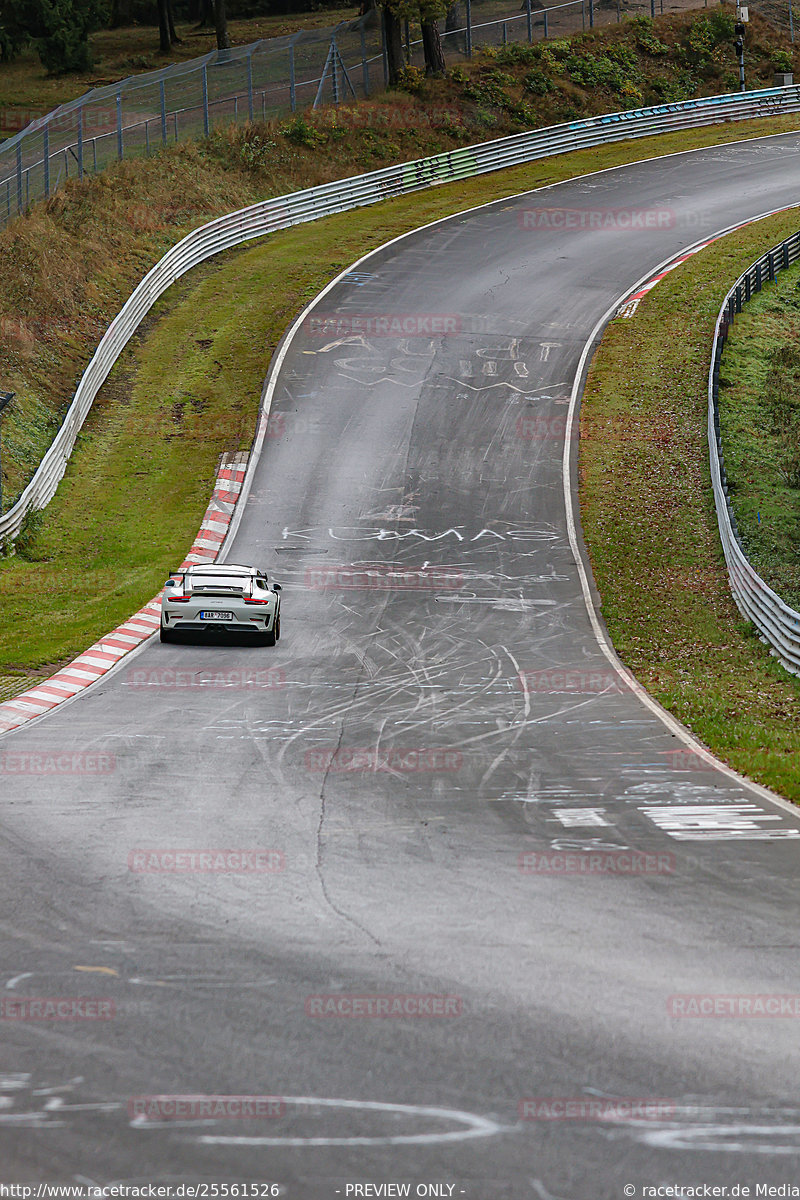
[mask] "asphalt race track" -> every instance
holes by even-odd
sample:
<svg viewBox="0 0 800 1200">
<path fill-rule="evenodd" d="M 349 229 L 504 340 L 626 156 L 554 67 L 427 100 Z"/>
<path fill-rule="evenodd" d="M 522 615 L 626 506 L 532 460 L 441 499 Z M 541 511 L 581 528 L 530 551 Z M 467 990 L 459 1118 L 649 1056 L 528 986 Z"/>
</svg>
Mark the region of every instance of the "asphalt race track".
<svg viewBox="0 0 800 1200">
<path fill-rule="evenodd" d="M 291 342 L 277 381 L 270 431 L 227 559 L 261 564 L 283 587 L 283 637 L 276 648 L 149 644 L 81 698 L 1 742 L 6 764 L 0 861 L 4 1005 L 0 1124 L 3 1181 L 275 1182 L 290 1200 L 403 1193 L 354 1187 L 410 1183 L 410 1193 L 483 1199 L 600 1200 L 642 1194 L 643 1185 L 796 1183 L 800 1144 L 796 1019 L 800 822 L 790 810 L 702 759 L 626 686 L 594 638 L 567 532 L 562 467 L 568 400 L 583 349 L 600 317 L 639 279 L 681 248 L 734 222 L 797 201 L 800 135 L 786 135 L 631 165 L 453 217 L 379 251 L 324 296 Z M 272 1106 L 205 1117 L 137 1097 L 277 1096 Z M 163 869 L 173 849 L 249 851 L 236 870 Z M 81 996 L 105 1002 L 78 1010 L 86 1019 L 34 1020 L 25 1000 Z M 79 755 L 70 774 L 32 775 L 24 762 L 67 750 Z M 665 213 L 648 229 L 631 227 L 620 211 Z M 383 319 L 401 316 L 403 334 L 389 336 Z"/>
</svg>

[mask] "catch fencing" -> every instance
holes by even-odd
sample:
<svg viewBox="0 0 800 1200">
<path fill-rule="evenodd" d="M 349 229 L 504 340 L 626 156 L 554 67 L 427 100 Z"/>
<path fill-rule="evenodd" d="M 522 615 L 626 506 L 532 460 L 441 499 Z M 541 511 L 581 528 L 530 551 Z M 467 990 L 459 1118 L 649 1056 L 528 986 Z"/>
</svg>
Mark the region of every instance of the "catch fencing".
<svg viewBox="0 0 800 1200">
<path fill-rule="evenodd" d="M 364 99 L 385 86 L 388 71 L 378 10 L 374 9 L 357 19 L 220 51 L 101 87 L 46 114 L 0 107 L 0 129 L 26 126 L 0 144 L 0 230 L 37 200 L 48 197 L 68 179 L 97 173 L 120 159 L 151 154 L 161 146 L 208 136 L 215 126 L 281 118 L 309 108 Z M 620 20 L 622 2 L 625 14 L 663 10 L 663 0 L 564 0 L 544 8 L 540 0 L 454 0 L 442 25 L 442 43 L 447 60 L 468 58 L 477 46 L 552 37 Z M 403 42 L 407 65 L 424 65 L 419 27 L 405 22 Z"/>
<path fill-rule="evenodd" d="M 82 425 L 99 390 L 121 352 L 157 299 L 183 274 L 214 255 L 262 235 L 339 212 L 346 211 L 450 181 L 460 180 L 562 153 L 623 140 L 718 123 L 800 112 L 800 86 L 744 94 L 736 93 L 599 116 L 505 138 L 398 165 L 270 199 L 218 218 L 194 231 L 173 246 L 142 280 L 110 325 L 82 377 L 62 425 L 31 481 L 7 513 L 0 517 L 0 542 L 16 538 L 28 513 L 44 508 L 54 495 Z"/>
<path fill-rule="evenodd" d="M 800 232 L 765 254 L 742 274 L 727 294 L 717 319 L 708 389 L 708 431 L 711 471 L 718 522 L 733 596 L 742 614 L 754 624 L 786 669 L 800 675 L 800 614 L 788 606 L 756 572 L 747 558 L 729 496 L 719 418 L 719 380 L 722 355 L 728 334 L 737 314 L 765 282 L 774 280 L 778 273 L 800 259 Z"/>
</svg>

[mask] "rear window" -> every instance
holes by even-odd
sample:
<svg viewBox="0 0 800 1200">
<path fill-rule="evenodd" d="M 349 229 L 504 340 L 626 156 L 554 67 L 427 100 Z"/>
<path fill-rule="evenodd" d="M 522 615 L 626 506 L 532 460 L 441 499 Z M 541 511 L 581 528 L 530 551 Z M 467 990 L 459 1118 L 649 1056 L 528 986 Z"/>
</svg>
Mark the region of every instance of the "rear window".
<svg viewBox="0 0 800 1200">
<path fill-rule="evenodd" d="M 248 581 L 247 579 L 241 576 L 204 576 L 192 575 L 190 581 L 193 589 L 208 588 L 243 591 Z"/>
</svg>

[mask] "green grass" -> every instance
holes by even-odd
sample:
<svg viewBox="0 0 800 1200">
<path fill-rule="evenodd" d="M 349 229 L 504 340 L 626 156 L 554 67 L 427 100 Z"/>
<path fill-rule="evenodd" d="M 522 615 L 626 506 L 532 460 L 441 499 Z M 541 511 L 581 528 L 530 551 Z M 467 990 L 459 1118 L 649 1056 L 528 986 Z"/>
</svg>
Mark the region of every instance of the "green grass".
<svg viewBox="0 0 800 1200">
<path fill-rule="evenodd" d="M 800 269 L 797 265 L 779 275 L 749 302 L 734 324 L 722 360 L 720 382 L 720 417 L 729 489 L 742 540 L 751 563 L 773 589 L 791 606 L 800 611 L 800 291 Z"/>
<path fill-rule="evenodd" d="M 754 259 L 800 227 L 800 212 L 793 211 L 756 223 L 716 243 L 670 274 L 641 304 L 633 318 L 613 320 L 592 363 L 582 409 L 580 453 L 582 523 L 606 622 L 618 653 L 646 688 L 732 767 L 800 802 L 800 681 L 786 674 L 740 616 L 731 598 L 718 532 L 710 481 L 706 435 L 708 370 L 715 318 L 728 287 Z"/>
</svg>

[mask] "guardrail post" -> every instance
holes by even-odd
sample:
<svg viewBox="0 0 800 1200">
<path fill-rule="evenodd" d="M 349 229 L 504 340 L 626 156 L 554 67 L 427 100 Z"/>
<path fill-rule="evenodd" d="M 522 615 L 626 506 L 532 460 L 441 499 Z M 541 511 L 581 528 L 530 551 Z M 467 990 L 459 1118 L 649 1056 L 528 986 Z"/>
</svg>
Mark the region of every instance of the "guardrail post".
<svg viewBox="0 0 800 1200">
<path fill-rule="evenodd" d="M 116 97 L 117 136 L 118 159 L 122 160 L 124 156 L 123 134 L 122 121 L 122 99 L 121 92 L 117 92 Z"/>
<path fill-rule="evenodd" d="M 471 58 L 473 46 L 472 39 L 471 0 L 466 0 L 466 55 Z"/>
<path fill-rule="evenodd" d="M 735 313 L 742 313 L 742 295 L 741 288 L 738 284 L 735 289 L 734 297 L 735 299 Z"/>
<path fill-rule="evenodd" d="M 49 121 L 47 121 L 43 128 L 43 161 L 44 191 L 45 197 L 49 197 L 50 193 L 50 134 Z"/>
<path fill-rule="evenodd" d="M 296 112 L 296 93 L 295 70 L 295 56 L 294 45 L 293 42 L 289 49 L 289 53 L 290 57 L 289 61 L 290 93 L 290 105 L 292 113 Z"/>
<path fill-rule="evenodd" d="M 786 240 L 781 247 L 782 252 L 783 268 L 786 269 L 790 266 L 789 251 L 789 244 Z"/>
<path fill-rule="evenodd" d="M 252 58 L 252 50 L 247 57 L 247 76 L 248 98 L 248 119 L 251 123 L 254 118 L 253 87 Z"/>
<path fill-rule="evenodd" d="M 775 272 L 772 251 L 769 251 L 767 255 L 768 275 L 768 279 L 772 282 L 775 278 Z"/>
<path fill-rule="evenodd" d="M 166 147 L 167 141 L 167 121 L 166 102 L 165 83 L 162 78 L 159 85 L 160 95 L 160 110 L 161 120 L 162 142 Z"/>
<path fill-rule="evenodd" d="M 204 136 L 208 138 L 210 131 L 208 89 L 207 64 L 204 63 L 201 71 L 202 81 L 203 119 Z"/>
<path fill-rule="evenodd" d="M 526 10 L 527 34 L 528 42 L 531 43 L 533 39 L 532 34 L 532 17 L 531 0 L 526 0 Z"/>
<path fill-rule="evenodd" d="M 16 151 L 16 170 L 17 192 L 17 208 L 19 213 L 23 211 L 23 192 L 22 169 L 22 159 L 21 142 L 17 140 Z"/>
<path fill-rule="evenodd" d="M 362 74 L 365 97 L 370 97 L 370 91 L 369 68 L 367 59 L 365 30 L 364 32 L 363 24 L 360 31 L 360 39 L 362 63 Z"/>
<path fill-rule="evenodd" d="M 744 276 L 744 302 L 747 303 L 751 300 L 751 282 L 749 272 Z"/>
<path fill-rule="evenodd" d="M 755 267 L 755 291 L 759 293 L 762 288 L 762 271 L 761 264 L 759 261 Z"/>
<path fill-rule="evenodd" d="M 82 181 L 84 174 L 83 151 L 83 137 L 84 133 L 83 126 L 84 122 L 83 115 L 83 105 L 78 105 L 77 114 L 78 118 L 77 135 L 78 176 Z"/>
</svg>

